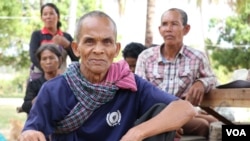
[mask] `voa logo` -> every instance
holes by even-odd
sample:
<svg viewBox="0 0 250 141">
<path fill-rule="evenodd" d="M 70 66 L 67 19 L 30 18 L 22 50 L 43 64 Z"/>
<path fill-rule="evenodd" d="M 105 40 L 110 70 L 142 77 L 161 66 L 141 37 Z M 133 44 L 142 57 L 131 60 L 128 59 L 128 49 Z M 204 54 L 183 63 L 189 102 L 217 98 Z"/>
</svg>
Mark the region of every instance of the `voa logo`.
<svg viewBox="0 0 250 141">
<path fill-rule="evenodd" d="M 246 136 L 246 133 L 244 129 L 226 129 L 226 132 L 228 136 Z"/>
</svg>

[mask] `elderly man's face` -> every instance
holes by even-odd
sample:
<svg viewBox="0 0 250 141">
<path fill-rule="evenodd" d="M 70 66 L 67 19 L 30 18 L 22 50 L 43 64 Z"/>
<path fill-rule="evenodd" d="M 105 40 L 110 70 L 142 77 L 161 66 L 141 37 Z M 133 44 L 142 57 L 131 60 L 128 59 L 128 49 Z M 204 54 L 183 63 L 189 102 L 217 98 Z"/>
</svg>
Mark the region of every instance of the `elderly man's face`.
<svg viewBox="0 0 250 141">
<path fill-rule="evenodd" d="M 181 15 L 179 12 L 175 11 L 168 11 L 163 15 L 161 20 L 161 24 L 159 27 L 159 31 L 165 42 L 165 44 L 169 46 L 178 45 L 182 44 L 183 38 L 189 31 L 190 27 L 189 25 L 185 25 L 185 27 L 182 23 L 182 20 Z"/>
<path fill-rule="evenodd" d="M 106 72 L 112 63 L 114 58 L 119 54 L 120 48 L 120 44 L 116 42 L 116 36 L 114 27 L 112 23 L 107 18 L 101 17 L 87 17 L 82 23 L 82 27 L 80 33 L 80 38 L 79 38 L 77 50 L 80 56 L 82 63 L 81 63 L 84 67 L 86 69 L 91 73 L 97 74 L 106 73 Z"/>
</svg>

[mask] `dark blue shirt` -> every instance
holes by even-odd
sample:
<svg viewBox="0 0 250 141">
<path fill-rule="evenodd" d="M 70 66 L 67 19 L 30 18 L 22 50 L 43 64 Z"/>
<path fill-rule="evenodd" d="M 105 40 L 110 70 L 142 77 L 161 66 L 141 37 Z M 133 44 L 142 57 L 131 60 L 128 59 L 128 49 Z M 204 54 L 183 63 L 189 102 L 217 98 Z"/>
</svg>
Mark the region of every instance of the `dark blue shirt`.
<svg viewBox="0 0 250 141">
<path fill-rule="evenodd" d="M 103 105 L 95 111 L 91 115 L 80 128 L 71 133 L 67 134 L 52 134 L 52 141 L 95 141 L 99 140 L 106 141 L 117 141 L 133 126 L 135 121 L 141 116 L 152 106 L 157 103 L 163 103 L 168 104 L 173 101 L 178 99 L 178 98 L 161 90 L 154 86 L 149 82 L 137 76 L 135 76 L 136 83 L 138 88 L 137 92 L 132 92 L 129 90 L 122 89 L 118 90 L 116 95 L 113 100 Z M 33 106 L 26 122 L 23 130 L 33 129 L 41 131 L 47 136 L 53 133 L 56 123 L 64 118 L 78 102 L 76 98 L 68 85 L 66 80 L 62 75 L 56 78 L 45 82 L 40 91 L 38 95 L 36 103 Z"/>
</svg>

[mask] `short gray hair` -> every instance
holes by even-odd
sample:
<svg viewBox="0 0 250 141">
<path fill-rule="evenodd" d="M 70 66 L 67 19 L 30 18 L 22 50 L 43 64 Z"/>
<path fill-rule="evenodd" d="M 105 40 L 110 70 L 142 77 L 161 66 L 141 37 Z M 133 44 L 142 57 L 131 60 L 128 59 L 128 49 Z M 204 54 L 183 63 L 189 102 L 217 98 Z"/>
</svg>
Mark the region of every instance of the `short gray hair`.
<svg viewBox="0 0 250 141">
<path fill-rule="evenodd" d="M 185 27 L 187 25 L 188 19 L 187 13 L 183 10 L 178 8 L 171 8 L 169 9 L 162 14 L 161 19 L 161 21 L 166 12 L 171 11 L 178 11 L 176 12 L 180 13 L 182 20 L 181 18 L 182 22 L 182 23 Z"/>
<path fill-rule="evenodd" d="M 101 11 L 95 10 L 93 11 L 92 11 L 83 15 L 79 20 L 76 27 L 75 33 L 76 41 L 78 42 L 80 38 L 81 34 L 82 22 L 88 17 L 102 17 L 107 18 L 110 22 L 111 20 L 112 25 L 114 26 L 115 38 L 116 40 L 117 36 L 117 29 L 116 25 L 114 21 L 110 16 L 103 12 Z"/>
</svg>

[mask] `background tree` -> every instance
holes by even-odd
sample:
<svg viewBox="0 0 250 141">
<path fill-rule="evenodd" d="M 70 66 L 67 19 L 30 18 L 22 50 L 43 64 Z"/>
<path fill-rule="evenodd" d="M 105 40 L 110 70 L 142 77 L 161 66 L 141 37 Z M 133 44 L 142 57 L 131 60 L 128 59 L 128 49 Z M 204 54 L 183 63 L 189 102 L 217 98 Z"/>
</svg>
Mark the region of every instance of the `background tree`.
<svg viewBox="0 0 250 141">
<path fill-rule="evenodd" d="M 145 46 L 149 47 L 150 46 L 152 45 L 153 41 L 153 22 L 155 14 L 155 0 L 147 0 L 147 8 L 146 21 L 146 25 L 145 40 Z"/>
<path fill-rule="evenodd" d="M 17 0 L 10 1 L 6 0 L 2 0 L 0 3 L 0 15 L 1 19 L 0 26 L 0 40 L 1 44 L 0 49 L 0 65 L 8 65 L 15 66 L 16 69 L 19 69 L 23 67 L 28 67 L 28 63 L 27 59 L 28 53 L 26 49 L 25 51 L 25 43 L 28 41 L 27 38 L 22 38 L 29 36 L 29 32 L 24 32 L 29 30 L 28 22 L 31 18 L 27 16 L 26 8 L 21 1 Z"/>
<path fill-rule="evenodd" d="M 1 41 L 0 50 L 0 66 L 10 66 L 17 70 L 22 69 L 28 69 L 30 64 L 28 50 L 28 46 L 30 38 L 32 31 L 42 28 L 42 23 L 40 17 L 40 9 L 41 5 L 49 1 L 43 0 L 36 0 L 32 1 L 24 0 L 23 1 L 17 0 L 1 0 L 0 5 L 0 43 Z M 68 24 L 70 17 L 70 1 L 66 0 L 49 0 L 54 3 L 58 6 L 61 15 L 60 19 L 62 23 L 62 30 L 66 31 L 69 29 Z M 86 12 L 100 7 L 100 5 L 96 6 L 96 0 L 79 0 L 77 7 L 72 7 L 78 10 L 76 12 L 74 17 L 79 17 Z M 76 20 L 75 18 L 70 20 Z"/>
<path fill-rule="evenodd" d="M 211 52 L 211 56 L 214 64 L 217 69 L 222 66 L 226 68 L 223 72 L 228 73 L 241 68 L 245 68 L 249 69 L 250 67 L 250 50 L 249 46 L 250 42 L 250 18 L 249 14 L 250 10 L 250 0 L 245 0 L 244 2 L 240 0 L 238 0 L 230 3 L 229 3 L 232 9 L 235 10 L 235 15 L 229 17 L 224 20 L 218 19 L 211 19 L 210 22 L 210 29 L 213 28 L 217 28 L 219 35 L 217 40 L 214 44 L 212 40 L 208 38 L 206 41 L 207 45 L 207 47 Z M 227 43 L 226 47 L 225 43 Z M 217 26 L 220 25 L 222 26 Z"/>
<path fill-rule="evenodd" d="M 145 38 L 145 46 L 150 47 L 148 46 L 152 45 L 153 39 L 153 22 L 155 14 L 155 7 L 156 1 L 154 0 L 147 0 L 147 6 L 146 17 L 146 21 Z M 119 16 L 120 16 L 120 20 L 124 20 L 122 18 L 124 15 L 126 8 L 126 4 L 127 0 L 117 0 Z"/>
<path fill-rule="evenodd" d="M 99 0 L 78 0 L 76 6 L 70 6 L 70 2 L 76 2 L 76 0 L 71 1 L 67 0 L 9 0 L 0 0 L 0 43 L 1 41 L 0 50 L 0 67 L 1 75 L 6 72 L 12 74 L 11 78 L 7 80 L 3 80 L 0 76 L 1 85 L 0 83 L 0 97 L 2 94 L 11 95 L 20 92 L 24 93 L 26 81 L 27 81 L 30 64 L 29 52 L 28 51 L 29 47 L 29 43 L 32 32 L 35 30 L 41 29 L 43 25 L 40 18 L 40 9 L 41 5 L 47 2 L 51 2 L 55 3 L 58 7 L 60 11 L 60 19 L 62 23 L 62 31 L 69 31 L 74 24 L 68 24 L 69 20 L 73 20 L 74 22 L 77 20 L 76 18 L 91 10 L 97 9 L 101 9 L 101 5 L 97 5 L 96 6 L 96 2 L 100 4 Z M 69 19 L 73 17 L 71 12 L 75 10 L 75 18 Z M 70 11 L 70 7 L 75 9 Z"/>
</svg>

